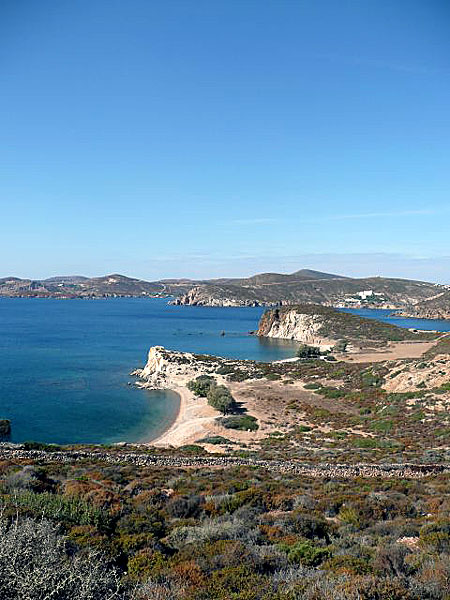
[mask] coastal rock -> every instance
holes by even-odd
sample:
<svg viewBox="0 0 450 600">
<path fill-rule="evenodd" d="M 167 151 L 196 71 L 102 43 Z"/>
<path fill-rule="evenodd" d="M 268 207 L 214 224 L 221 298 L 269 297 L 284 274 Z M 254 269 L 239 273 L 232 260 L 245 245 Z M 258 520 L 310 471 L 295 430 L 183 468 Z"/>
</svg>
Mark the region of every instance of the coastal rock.
<svg viewBox="0 0 450 600">
<path fill-rule="evenodd" d="M 245 369 L 246 376 L 249 380 L 255 373 L 256 367 L 252 361 L 244 361 L 236 359 L 229 359 L 208 355 L 199 355 L 187 352 L 169 350 L 161 346 L 154 346 L 149 349 L 147 362 L 143 369 L 136 369 L 130 374 L 139 378 L 138 387 L 161 389 L 185 387 L 188 381 L 201 375 L 214 375 L 218 383 L 226 383 L 224 374 L 232 372 L 236 369 L 240 370 Z"/>
<path fill-rule="evenodd" d="M 300 342 L 309 345 L 318 346 L 323 350 L 331 349 L 338 340 L 347 340 L 347 351 L 356 352 L 364 348 L 376 348 L 384 347 L 390 342 L 417 341 L 425 341 L 436 338 L 435 334 L 410 330 L 338 310 L 334 308 L 311 304 L 300 304 L 293 306 L 276 308 L 266 311 L 260 321 L 257 335 L 267 337 L 286 339 Z"/>
<path fill-rule="evenodd" d="M 0 419 L 0 437 L 8 437 L 11 433 L 11 424 L 10 420 L 6 419 Z"/>
<path fill-rule="evenodd" d="M 214 291 L 206 287 L 196 286 L 183 295 L 182 295 L 174 300 L 169 304 L 178 305 L 205 306 L 214 307 L 239 307 L 250 306 L 252 307 L 265 305 L 264 303 L 260 303 L 259 301 L 246 298 L 231 297 L 220 297 L 220 295 L 215 295 Z M 269 305 L 275 305 L 275 303 L 269 303 Z"/>
<path fill-rule="evenodd" d="M 157 389 L 163 389 L 172 387 L 183 386 L 191 379 L 200 375 L 212 373 L 218 365 L 216 357 L 199 357 L 191 353 L 187 353 L 169 350 L 161 346 L 154 346 L 149 349 L 147 362 L 143 369 L 134 371 L 132 374 L 139 377 L 141 381 L 138 386 Z"/>
<path fill-rule="evenodd" d="M 286 339 L 297 341 L 310 345 L 318 346 L 323 350 L 329 349 L 335 344 L 337 340 L 329 338 L 323 335 L 323 329 L 325 325 L 324 318 L 316 314 L 304 314 L 295 310 L 288 310 L 281 312 L 277 309 L 266 312 L 261 319 L 257 333 L 257 335 L 267 337 Z"/>
<path fill-rule="evenodd" d="M 417 308 L 413 307 L 397 312 L 396 311 L 396 316 L 400 316 L 408 318 L 424 319 L 435 320 L 450 320 L 450 309 L 435 309 L 425 308 L 422 306 Z"/>
<path fill-rule="evenodd" d="M 450 320 L 450 291 L 446 290 L 447 291 L 441 292 L 430 298 L 409 305 L 408 307 L 397 314 L 405 317 L 426 319 L 439 320 Z"/>
</svg>

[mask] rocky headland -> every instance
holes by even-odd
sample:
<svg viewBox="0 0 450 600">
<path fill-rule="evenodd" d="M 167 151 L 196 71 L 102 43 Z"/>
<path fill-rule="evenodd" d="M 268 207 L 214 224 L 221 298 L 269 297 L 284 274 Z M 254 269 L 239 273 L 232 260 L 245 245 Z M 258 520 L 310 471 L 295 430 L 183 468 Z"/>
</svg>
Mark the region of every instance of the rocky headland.
<svg viewBox="0 0 450 600">
<path fill-rule="evenodd" d="M 257 335 L 268 337 L 293 340 L 306 344 L 317 346 L 324 350 L 329 350 L 340 340 L 345 340 L 347 344 L 347 351 L 356 352 L 369 348 L 378 348 L 386 346 L 389 342 L 424 341 L 435 339 L 437 334 L 413 331 L 359 316 L 340 311 L 333 308 L 309 304 L 303 304 L 294 306 L 277 308 L 266 311 L 260 321 Z"/>
<path fill-rule="evenodd" d="M 398 315 L 410 318 L 417 318 L 437 320 L 450 320 L 450 291 L 445 291 L 429 299 L 423 300 L 405 308 L 396 314 Z"/>
</svg>

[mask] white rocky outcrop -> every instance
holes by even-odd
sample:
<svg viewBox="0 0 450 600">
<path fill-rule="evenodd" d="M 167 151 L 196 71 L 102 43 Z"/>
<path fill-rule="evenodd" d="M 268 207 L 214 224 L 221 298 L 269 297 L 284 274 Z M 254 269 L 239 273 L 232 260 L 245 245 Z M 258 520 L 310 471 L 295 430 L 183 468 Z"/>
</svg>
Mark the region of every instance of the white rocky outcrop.
<svg viewBox="0 0 450 600">
<path fill-rule="evenodd" d="M 253 299 L 242 297 L 236 297 L 221 289 L 210 286 L 197 286 L 190 289 L 186 294 L 179 296 L 169 304 L 178 305 L 205 306 L 214 307 L 236 307 L 275 306 L 279 304 L 278 302 L 265 302 Z"/>
<path fill-rule="evenodd" d="M 216 372 L 222 365 L 238 366 L 239 361 L 207 355 L 196 355 L 192 353 L 169 350 L 161 346 L 154 346 L 149 349 L 147 361 L 143 369 L 136 369 L 130 374 L 139 378 L 137 385 L 144 388 L 161 389 L 185 387 L 187 382 L 201 375 L 213 375 L 218 383 L 224 383 L 224 377 Z"/>
<path fill-rule="evenodd" d="M 143 369 L 134 371 L 132 375 L 138 376 L 141 381 L 137 384 L 141 387 L 154 388 L 158 388 L 162 389 L 175 386 L 184 386 L 190 379 L 206 372 L 206 366 L 202 362 L 195 358 L 194 354 L 168 350 L 161 346 L 154 346 L 149 349 L 147 361 Z"/>
<path fill-rule="evenodd" d="M 284 311 L 281 318 L 265 322 L 263 317 L 258 331 L 258 335 L 267 337 L 291 340 L 301 342 L 309 345 L 318 346 L 323 350 L 331 349 L 335 344 L 337 340 L 325 337 L 320 333 L 323 329 L 325 322 L 323 316 L 319 315 L 304 314 L 300 313 L 295 310 Z"/>
</svg>

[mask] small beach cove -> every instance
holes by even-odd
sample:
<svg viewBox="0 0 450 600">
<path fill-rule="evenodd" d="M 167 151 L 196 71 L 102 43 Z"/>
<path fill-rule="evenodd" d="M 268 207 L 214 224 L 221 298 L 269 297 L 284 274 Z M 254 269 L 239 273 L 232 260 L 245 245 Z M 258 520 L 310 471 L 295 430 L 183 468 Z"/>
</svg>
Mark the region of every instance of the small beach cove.
<svg viewBox="0 0 450 600">
<path fill-rule="evenodd" d="M 216 308 L 167 305 L 167 299 L 144 299 L 126 298 L 89 300 L 19 299 L 0 300 L 0 417 L 12 420 L 12 442 L 33 441 L 64 444 L 77 443 L 153 442 L 159 445 L 179 445 L 182 440 L 200 439 L 203 425 L 213 422 L 217 412 L 187 396 L 182 386 L 169 390 L 137 389 L 129 373 L 146 362 L 149 346 L 162 345 L 170 349 L 242 359 L 261 361 L 283 360 L 293 357 L 298 344 L 248 335 L 249 331 L 255 330 L 264 309 L 259 307 L 233 308 Z M 450 322 L 437 322 L 442 331 L 450 330 Z M 382 311 L 381 318 L 388 319 L 387 311 Z M 429 329 L 436 328 L 436 322 L 430 322 Z M 365 316 L 381 317 L 375 312 Z"/>
<path fill-rule="evenodd" d="M 263 308 L 210 308 L 169 306 L 166 299 L 113 298 L 92 300 L 68 300 L 15 298 L 0 300 L 0 417 L 10 419 L 12 423 L 12 442 L 33 441 L 64 444 L 85 443 L 147 442 L 158 437 L 171 426 L 179 413 L 180 404 L 179 395 L 168 390 L 148 390 L 136 389 L 129 374 L 134 368 L 145 364 L 149 346 L 160 344 L 173 349 L 266 361 L 292 356 L 295 350 L 294 344 L 271 340 L 261 340 L 247 333 L 256 328 Z"/>
</svg>

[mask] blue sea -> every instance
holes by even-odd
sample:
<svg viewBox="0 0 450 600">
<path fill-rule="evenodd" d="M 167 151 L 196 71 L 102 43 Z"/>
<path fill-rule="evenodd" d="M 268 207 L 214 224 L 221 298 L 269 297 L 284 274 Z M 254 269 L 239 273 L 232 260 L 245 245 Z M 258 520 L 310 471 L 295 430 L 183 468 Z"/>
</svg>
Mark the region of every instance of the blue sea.
<svg viewBox="0 0 450 600">
<path fill-rule="evenodd" d="M 265 361 L 294 356 L 295 347 L 292 343 L 260 339 L 247 333 L 257 327 L 263 308 L 211 308 L 168 305 L 167 299 L 126 299 L 71 300 L 15 298 L 0 300 L 0 417 L 12 420 L 12 441 L 32 441 L 63 443 L 110 443 L 118 441 L 144 441 L 156 437 L 173 421 L 179 406 L 178 396 L 172 392 L 140 390 L 130 386 L 130 371 L 145 364 L 149 346 L 160 345 L 170 349 Z"/>
<path fill-rule="evenodd" d="M 12 441 L 32 441 L 63 443 L 111 443 L 119 441 L 144 441 L 154 438 L 172 422 L 178 409 L 178 396 L 172 392 L 140 390 L 130 385 L 130 370 L 144 365 L 149 346 L 162 345 L 170 349 L 212 354 L 227 357 L 269 361 L 294 356 L 297 344 L 258 338 L 247 333 L 257 328 L 263 308 L 216 308 L 167 305 L 167 299 L 128 299 L 68 300 L 24 299 L 0 299 L 0 417 L 12 420 Z M 408 327 L 450 330 L 450 322 L 391 318 L 388 311 L 354 311 L 362 314 Z"/>
</svg>

